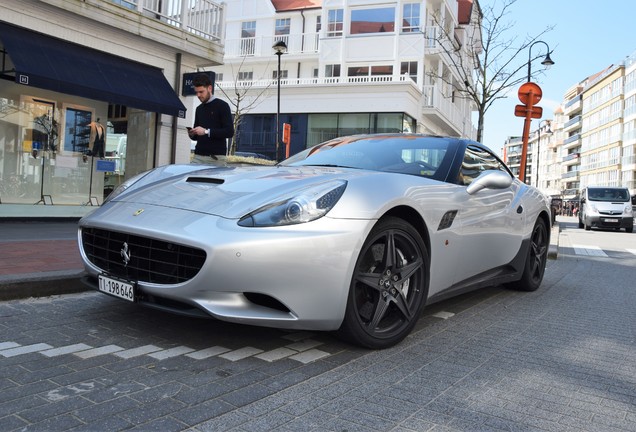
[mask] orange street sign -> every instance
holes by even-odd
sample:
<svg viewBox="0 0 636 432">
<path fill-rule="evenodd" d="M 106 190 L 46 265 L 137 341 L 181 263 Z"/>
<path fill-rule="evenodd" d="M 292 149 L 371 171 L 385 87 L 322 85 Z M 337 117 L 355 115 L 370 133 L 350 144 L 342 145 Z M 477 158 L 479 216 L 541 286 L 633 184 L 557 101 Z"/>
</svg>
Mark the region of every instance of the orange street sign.
<svg viewBox="0 0 636 432">
<path fill-rule="evenodd" d="M 542 96 L 542 91 L 540 87 L 535 83 L 531 82 L 527 82 L 519 87 L 518 94 L 519 100 L 525 105 L 534 105 L 540 101 Z"/>
<path fill-rule="evenodd" d="M 525 117 L 529 109 L 530 111 L 530 117 L 537 119 L 542 117 L 542 107 L 536 106 L 531 106 L 531 107 L 524 105 L 516 105 L 514 115 L 520 117 Z"/>
</svg>

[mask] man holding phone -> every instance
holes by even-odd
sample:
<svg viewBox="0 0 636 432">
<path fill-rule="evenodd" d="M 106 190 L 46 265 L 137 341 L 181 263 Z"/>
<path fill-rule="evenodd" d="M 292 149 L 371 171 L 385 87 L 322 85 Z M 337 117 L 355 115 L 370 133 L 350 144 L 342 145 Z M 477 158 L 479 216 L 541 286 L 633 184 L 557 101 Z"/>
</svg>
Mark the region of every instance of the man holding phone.
<svg viewBox="0 0 636 432">
<path fill-rule="evenodd" d="M 234 134 L 234 129 L 231 111 L 229 106 L 226 102 L 214 97 L 212 83 L 206 74 L 195 75 L 193 82 L 196 94 L 201 103 L 196 109 L 193 127 L 188 129 L 188 134 L 191 139 L 197 141 L 194 158 L 191 163 L 225 166 L 227 154 L 227 139 L 232 138 Z"/>
</svg>

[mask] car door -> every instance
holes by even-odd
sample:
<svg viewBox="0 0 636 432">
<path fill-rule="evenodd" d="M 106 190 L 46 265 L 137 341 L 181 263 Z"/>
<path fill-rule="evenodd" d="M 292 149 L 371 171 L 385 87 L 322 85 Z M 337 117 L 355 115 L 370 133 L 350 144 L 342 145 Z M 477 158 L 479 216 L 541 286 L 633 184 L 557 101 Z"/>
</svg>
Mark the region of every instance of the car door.
<svg viewBox="0 0 636 432">
<path fill-rule="evenodd" d="M 514 181 L 506 188 L 484 188 L 473 194 L 467 193 L 457 216 L 461 225 L 461 230 L 459 258 L 455 275 L 455 284 L 460 283 L 490 270 L 504 266 L 510 262 L 520 249 L 525 216 L 525 212 L 519 198 L 522 185 Z M 499 159 L 486 148 L 468 145 L 460 170 L 458 182 L 465 187 L 486 171 L 503 171 L 512 177 L 511 173 Z"/>
</svg>

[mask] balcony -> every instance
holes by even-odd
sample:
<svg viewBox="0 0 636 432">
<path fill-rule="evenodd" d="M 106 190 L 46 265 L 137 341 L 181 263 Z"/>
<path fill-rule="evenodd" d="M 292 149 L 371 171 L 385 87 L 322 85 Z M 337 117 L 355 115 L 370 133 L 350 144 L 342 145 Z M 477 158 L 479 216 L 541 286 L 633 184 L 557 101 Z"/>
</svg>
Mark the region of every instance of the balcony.
<svg viewBox="0 0 636 432">
<path fill-rule="evenodd" d="M 565 123 L 563 129 L 566 132 L 581 127 L 581 119 L 582 119 L 581 115 L 576 116 Z"/>
<path fill-rule="evenodd" d="M 223 37 L 224 21 L 224 5 L 210 0 L 200 0 L 193 2 L 186 0 L 110 0 L 110 2 L 138 12 L 145 16 L 153 18 L 172 26 L 203 38 L 218 42 L 222 41 Z"/>
<path fill-rule="evenodd" d="M 562 162 L 563 164 L 568 166 L 573 165 L 580 164 L 580 153 L 576 152 L 575 153 L 571 153 L 564 157 L 563 156 Z"/>
<path fill-rule="evenodd" d="M 561 176 L 562 179 L 573 178 L 578 177 L 579 175 L 579 171 L 572 171 L 564 173 Z"/>
<path fill-rule="evenodd" d="M 278 41 L 283 41 L 287 46 L 287 54 L 318 54 L 320 40 L 319 33 L 304 33 L 302 34 L 265 36 L 235 39 L 227 39 L 225 42 L 225 59 L 249 57 L 271 57 L 273 54 L 272 46 Z"/>
<path fill-rule="evenodd" d="M 563 149 L 570 149 L 581 145 L 581 134 L 577 133 L 569 137 L 563 141 Z"/>
<path fill-rule="evenodd" d="M 451 97 L 445 96 L 442 92 L 440 86 L 432 85 L 424 85 L 422 91 L 422 100 L 423 114 L 429 116 L 433 122 L 443 127 L 449 124 L 456 126 L 465 124 L 465 118 L 460 109 L 454 103 Z M 467 132 L 456 128 L 455 132 L 461 136 L 466 135 Z"/>
<path fill-rule="evenodd" d="M 564 109 L 564 115 L 568 115 L 574 112 L 579 112 L 582 108 L 582 95 L 580 94 L 575 97 L 571 99 L 565 104 Z"/>
</svg>

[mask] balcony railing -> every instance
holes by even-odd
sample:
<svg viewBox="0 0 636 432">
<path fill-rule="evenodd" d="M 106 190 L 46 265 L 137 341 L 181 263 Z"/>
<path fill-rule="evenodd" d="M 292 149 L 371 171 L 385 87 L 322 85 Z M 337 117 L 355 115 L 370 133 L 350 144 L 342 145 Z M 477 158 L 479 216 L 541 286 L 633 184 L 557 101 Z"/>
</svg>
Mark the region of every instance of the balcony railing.
<svg viewBox="0 0 636 432">
<path fill-rule="evenodd" d="M 573 143 L 579 140 L 580 140 L 581 136 L 578 132 L 577 134 L 573 135 L 568 138 L 564 140 L 563 145 L 567 145 L 571 143 Z"/>
<path fill-rule="evenodd" d="M 187 0 L 111 0 L 111 2 L 139 12 L 146 16 L 153 17 L 161 21 L 203 38 L 222 42 L 224 26 L 224 5 L 210 0 L 199 0 L 195 1 Z"/>
<path fill-rule="evenodd" d="M 577 177 L 579 175 L 579 171 L 572 171 L 564 173 L 563 173 L 561 177 L 562 179 L 569 178 Z"/>
<path fill-rule="evenodd" d="M 422 98 L 422 106 L 426 109 L 434 109 L 443 115 L 454 125 L 462 125 L 464 118 L 459 108 L 453 103 L 452 98 L 443 94 L 440 87 L 436 85 L 424 85 L 422 91 L 423 91 Z"/>
<path fill-rule="evenodd" d="M 573 153 L 566 155 L 568 156 L 563 157 L 563 162 L 571 161 L 572 160 L 579 159 L 580 157 L 580 153 L 576 152 L 578 153 Z"/>
<path fill-rule="evenodd" d="M 564 130 L 567 130 L 568 128 L 581 122 L 582 117 L 579 114 L 564 124 Z"/>
<path fill-rule="evenodd" d="M 400 82 L 407 82 L 416 85 L 409 76 L 399 75 L 400 76 L 383 75 L 381 76 L 365 76 L 343 77 L 301 78 L 280 78 L 281 86 L 325 85 L 337 85 L 356 84 L 377 83 Z M 259 88 L 268 87 L 277 85 L 277 79 L 260 79 L 262 80 L 240 81 L 221 81 L 215 83 L 221 88 L 230 88 L 240 87 L 250 88 L 248 87 Z"/>
<path fill-rule="evenodd" d="M 271 57 L 273 54 L 272 46 L 278 41 L 284 41 L 287 46 L 287 54 L 317 54 L 319 49 L 319 33 L 305 33 L 303 34 L 266 36 L 235 39 L 227 39 L 225 42 L 225 58 L 258 57 Z"/>
</svg>

